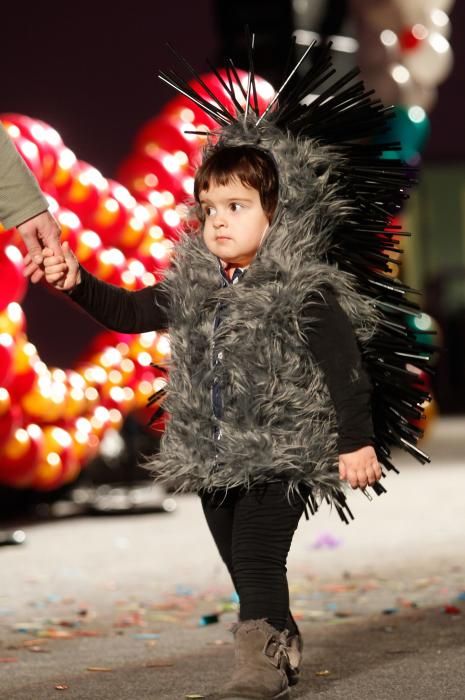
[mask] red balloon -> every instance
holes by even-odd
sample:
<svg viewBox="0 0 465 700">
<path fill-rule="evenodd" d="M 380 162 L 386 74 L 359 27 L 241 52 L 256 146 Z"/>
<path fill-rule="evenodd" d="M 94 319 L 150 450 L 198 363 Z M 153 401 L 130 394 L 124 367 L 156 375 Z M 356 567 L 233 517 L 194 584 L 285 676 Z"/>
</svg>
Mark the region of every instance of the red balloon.
<svg viewBox="0 0 465 700">
<path fill-rule="evenodd" d="M 19 250 L 16 246 L 7 246 L 4 251 L 0 251 L 0 311 L 3 311 L 10 302 L 20 302 L 24 295 L 27 285 L 27 281 L 23 274 L 23 265 L 22 256 Z"/>
</svg>

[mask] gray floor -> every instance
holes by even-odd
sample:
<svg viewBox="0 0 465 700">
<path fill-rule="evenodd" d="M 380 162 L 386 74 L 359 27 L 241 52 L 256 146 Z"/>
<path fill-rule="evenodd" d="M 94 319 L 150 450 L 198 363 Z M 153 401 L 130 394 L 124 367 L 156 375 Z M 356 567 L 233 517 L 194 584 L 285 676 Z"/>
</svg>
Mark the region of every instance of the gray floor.
<svg viewBox="0 0 465 700">
<path fill-rule="evenodd" d="M 178 509 L 171 514 L 70 519 L 27 526 L 27 544 L 0 550 L 1 566 L 0 601 L 0 698 L 7 700 L 40 700 L 64 693 L 67 698 L 157 699 L 179 698 L 213 691 L 227 675 L 232 649 L 228 627 L 235 618 L 232 586 L 210 538 L 196 496 L 178 497 Z M 465 418 L 437 422 L 422 447 L 434 457 L 433 465 L 421 467 L 401 456 L 402 474 L 387 478 L 388 494 L 369 502 L 361 493 L 350 494 L 356 521 L 344 527 L 334 513 L 322 512 L 309 522 L 301 520 L 288 561 L 292 608 L 299 620 L 307 643 L 302 682 L 291 691 L 294 698 L 365 699 L 465 698 L 465 594 L 465 505 Z M 217 623 L 199 627 L 201 615 L 222 612 Z"/>
</svg>

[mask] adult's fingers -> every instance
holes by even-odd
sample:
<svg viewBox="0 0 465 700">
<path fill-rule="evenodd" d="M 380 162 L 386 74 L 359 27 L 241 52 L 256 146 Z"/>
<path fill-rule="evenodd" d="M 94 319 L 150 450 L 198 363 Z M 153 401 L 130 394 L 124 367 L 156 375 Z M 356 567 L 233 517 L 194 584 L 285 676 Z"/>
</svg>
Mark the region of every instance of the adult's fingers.
<svg viewBox="0 0 465 700">
<path fill-rule="evenodd" d="M 38 217 L 37 225 L 38 233 L 44 246 L 50 248 L 54 253 L 59 255 L 62 254 L 62 250 L 60 241 L 61 231 L 57 222 L 48 210 Z"/>
</svg>

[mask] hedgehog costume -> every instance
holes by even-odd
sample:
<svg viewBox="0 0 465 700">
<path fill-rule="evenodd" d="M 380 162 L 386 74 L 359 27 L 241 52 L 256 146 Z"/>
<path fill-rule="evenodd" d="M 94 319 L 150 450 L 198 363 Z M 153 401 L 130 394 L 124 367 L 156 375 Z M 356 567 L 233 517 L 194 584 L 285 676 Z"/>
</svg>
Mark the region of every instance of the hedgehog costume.
<svg viewBox="0 0 465 700">
<path fill-rule="evenodd" d="M 232 62 L 218 80 L 237 109 L 233 115 L 197 76 L 198 85 L 210 95 L 207 101 L 175 73 L 160 76 L 200 106 L 219 123 L 218 132 L 210 133 L 204 159 L 223 149 L 247 145 L 266 153 L 277 167 L 280 197 L 266 237 L 236 285 L 224 280 L 218 258 L 210 252 L 198 230 L 181 236 L 165 279 L 155 287 L 132 293 L 106 285 L 84 271 L 72 297 L 106 325 L 127 333 L 169 327 L 172 355 L 168 385 L 150 399 L 158 416 L 163 409 L 170 413 L 159 454 L 150 463 L 159 480 L 199 493 L 208 524 L 240 598 L 240 620 L 234 627 L 236 661 L 232 677 L 215 698 L 288 698 L 289 686 L 297 682 L 302 654 L 302 638 L 290 611 L 286 572 L 287 554 L 306 499 L 313 513 L 323 500 L 334 506 L 345 523 L 351 516 L 338 470 L 338 422 L 325 377 L 308 344 L 308 327 L 313 325 L 329 289 L 351 325 L 351 338 L 372 385 L 373 444 L 379 463 L 392 471 L 391 447 L 401 447 L 423 462 L 429 458 L 415 446 L 422 431 L 414 424 L 422 415 L 422 403 L 429 398 L 418 385 L 412 366 L 427 369 L 428 349 L 409 328 L 405 318 L 419 310 L 408 298 L 409 288 L 388 275 L 391 256 L 398 253 L 397 240 L 403 234 L 391 221 L 406 197 L 405 189 L 413 183 L 411 170 L 398 161 L 381 159 L 382 151 L 393 144 L 374 145 L 370 139 L 384 129 L 390 114 L 350 73 L 333 83 L 329 51 L 310 48 L 263 112 L 259 114 L 251 55 L 247 90 L 243 90 L 244 107 L 235 94 L 240 82 Z M 212 387 L 221 385 L 222 412 L 215 411 Z M 314 63 L 299 77 L 297 70 L 309 53 Z M 321 94 L 308 105 L 301 101 L 316 90 Z M 378 495 L 385 490 L 378 481 L 372 487 Z"/>
<path fill-rule="evenodd" d="M 408 315 L 418 315 L 418 306 L 406 297 L 412 290 L 388 274 L 391 257 L 399 252 L 396 239 L 406 235 L 391 223 L 407 196 L 406 190 L 413 182 L 413 170 L 398 160 L 381 160 L 382 151 L 396 145 L 371 143 L 371 138 L 384 131 L 391 112 L 354 80 L 357 68 L 333 83 L 329 48 L 318 53 L 311 46 L 261 115 L 258 110 L 252 65 L 243 107 L 234 92 L 240 83 L 231 61 L 226 71 L 230 82 L 215 74 L 237 109 L 232 115 L 197 75 L 198 84 L 212 96 L 207 102 L 186 82 L 174 74 L 160 76 L 190 98 L 218 122 L 219 130 L 209 134 L 210 143 L 202 156 L 206 160 L 215 150 L 247 144 L 264 150 L 276 163 L 280 184 L 279 202 L 269 232 L 240 285 L 218 288 L 218 264 L 199 235 L 184 235 L 177 246 L 174 262 L 164 281 L 175 310 L 171 330 L 173 364 L 164 408 L 176 419 L 169 421 L 163 440 L 162 455 L 153 462 L 157 472 L 181 490 L 227 488 L 264 482 L 277 475 L 288 483 L 290 493 L 304 483 L 311 488 L 309 507 L 314 512 L 322 499 L 334 505 L 343 521 L 352 516 L 343 493 L 337 467 L 337 426 L 333 407 L 320 370 L 306 348 L 298 320 L 309 313 L 308 297 L 330 287 L 352 323 L 373 388 L 374 443 L 379 461 L 387 470 L 396 470 L 391 460 L 391 447 L 401 447 L 422 462 L 430 460 L 415 444 L 423 432 L 414 424 L 422 415 L 422 404 L 431 398 L 420 388 L 413 365 L 427 370 L 431 346 L 423 345 L 407 324 Z M 221 440 L 213 441 L 210 381 L 193 384 L 194 375 L 212 380 L 211 345 L 221 352 L 225 411 L 220 424 Z M 217 304 L 228 302 L 228 314 L 215 336 L 212 329 Z M 296 79 L 297 69 L 309 53 L 312 67 Z M 300 102 L 317 88 L 321 94 L 308 105 Z M 385 490 L 378 481 L 373 488 L 378 495 Z M 271 368 L 266 378 L 263 367 Z"/>
</svg>

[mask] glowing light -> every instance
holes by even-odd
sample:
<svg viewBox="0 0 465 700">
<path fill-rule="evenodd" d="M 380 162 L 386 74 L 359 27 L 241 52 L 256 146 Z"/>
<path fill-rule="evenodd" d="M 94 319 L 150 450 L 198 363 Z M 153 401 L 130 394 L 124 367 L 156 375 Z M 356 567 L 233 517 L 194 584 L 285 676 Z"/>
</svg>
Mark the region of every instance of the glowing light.
<svg viewBox="0 0 465 700">
<path fill-rule="evenodd" d="M 29 435 L 33 440 L 37 440 L 41 438 L 42 432 L 41 428 L 36 424 L 32 423 L 27 426 L 26 430 Z"/>
<path fill-rule="evenodd" d="M 138 260 L 131 260 L 128 266 L 130 271 L 135 275 L 139 277 L 142 276 L 145 271 L 145 268 L 143 264 Z"/>
<path fill-rule="evenodd" d="M 165 211 L 163 215 L 164 220 L 169 226 L 174 227 L 178 226 L 180 223 L 180 217 L 178 213 L 174 210 L 168 209 L 170 210 Z"/>
<path fill-rule="evenodd" d="M 108 198 L 107 198 L 104 204 L 104 208 L 110 213 L 114 213 L 118 212 L 119 208 L 119 205 L 116 199 L 110 197 Z"/>
<path fill-rule="evenodd" d="M 158 391 L 163 388 L 167 385 L 167 381 L 161 377 L 157 377 L 153 382 L 153 387 L 154 391 Z"/>
<path fill-rule="evenodd" d="M 164 191 L 161 193 L 162 197 L 163 205 L 166 207 L 171 207 L 175 205 L 175 201 L 174 197 L 172 193 L 168 191 Z"/>
<path fill-rule="evenodd" d="M 103 263 L 109 265 L 120 266 L 125 263 L 125 257 L 123 253 L 119 249 L 115 248 L 109 248 L 103 250 L 100 255 L 100 258 Z"/>
<path fill-rule="evenodd" d="M 150 252 L 153 257 L 160 260 L 166 257 L 166 250 L 162 243 L 160 243 L 154 242 L 150 247 Z"/>
<path fill-rule="evenodd" d="M 33 159 L 39 157 L 39 151 L 37 146 L 34 142 L 26 141 L 21 144 L 21 150 L 24 155 L 28 158 Z"/>
<path fill-rule="evenodd" d="M 415 24 L 412 28 L 412 34 L 416 39 L 420 41 L 425 39 L 428 36 L 429 32 L 427 28 L 422 24 Z"/>
<path fill-rule="evenodd" d="M 420 106 L 417 105 L 410 107 L 408 111 L 408 115 L 411 121 L 415 123 L 421 123 L 426 117 L 426 111 Z"/>
<path fill-rule="evenodd" d="M 123 356 L 127 355 L 129 351 L 129 347 L 127 343 L 121 342 L 116 345 L 116 348 L 121 354 Z"/>
<path fill-rule="evenodd" d="M 97 419 L 103 421 L 107 421 L 109 417 L 109 413 L 107 408 L 100 406 L 95 409 L 94 414 Z"/>
<path fill-rule="evenodd" d="M 74 229 L 80 227 L 80 221 L 77 215 L 70 211 L 60 211 L 57 217 L 60 224 L 68 227 Z"/>
<path fill-rule="evenodd" d="M 430 14 L 431 20 L 435 25 L 442 28 L 448 25 L 450 20 L 447 14 L 443 10 L 439 9 L 433 9 Z"/>
<path fill-rule="evenodd" d="M 396 45 L 398 41 L 397 35 L 391 30 L 385 28 L 380 35 L 380 39 L 383 44 L 388 47 L 392 47 Z"/>
<path fill-rule="evenodd" d="M 121 368 L 123 372 L 128 373 L 134 371 L 135 367 L 134 363 L 131 359 L 127 358 L 126 358 L 122 360 L 121 364 Z"/>
<path fill-rule="evenodd" d="M 133 400 L 134 398 L 134 391 L 129 387 L 124 387 L 123 389 L 124 399 L 128 402 Z"/>
<path fill-rule="evenodd" d="M 28 434 L 26 430 L 22 428 L 20 428 L 15 431 L 14 436 L 16 441 L 23 444 L 27 444 L 28 443 L 30 439 Z"/>
<path fill-rule="evenodd" d="M 164 167 L 168 172 L 173 174 L 179 172 L 180 166 L 175 157 L 171 155 L 167 155 L 162 158 L 162 163 Z"/>
<path fill-rule="evenodd" d="M 150 331 L 152 332 L 147 332 L 140 335 L 139 341 L 143 348 L 148 348 L 152 346 L 154 342 L 156 337 L 156 332 L 154 331 Z"/>
<path fill-rule="evenodd" d="M 97 233 L 93 231 L 89 230 L 85 230 L 81 233 L 80 238 L 81 242 L 88 247 L 94 250 L 101 246 L 101 240 Z"/>
<path fill-rule="evenodd" d="M 138 391 L 143 394 L 147 396 L 148 396 L 153 393 L 153 389 L 152 385 L 149 381 L 145 380 L 144 380 L 139 383 L 138 387 Z"/>
<path fill-rule="evenodd" d="M 34 139 L 35 140 L 41 142 L 46 141 L 46 135 L 44 127 L 39 124 L 36 123 L 32 125 L 31 129 L 31 133 Z"/>
<path fill-rule="evenodd" d="M 122 416 L 121 412 L 117 409 L 112 407 L 109 411 L 109 417 L 112 424 L 118 423 L 122 421 Z"/>
<path fill-rule="evenodd" d="M 127 270 L 122 273 L 121 278 L 123 283 L 128 286 L 131 287 L 134 285 L 136 278 L 134 274 L 131 271 Z"/>
<path fill-rule="evenodd" d="M 150 366 L 150 365 L 152 361 L 151 355 L 147 352 L 142 352 L 138 354 L 137 359 L 139 364 L 143 366 Z"/>
<path fill-rule="evenodd" d="M 73 400 L 78 402 L 83 400 L 84 398 L 84 392 L 82 389 L 74 387 L 75 388 L 72 388 L 70 392 L 70 396 Z"/>
<path fill-rule="evenodd" d="M 100 172 L 96 168 L 92 167 L 87 167 L 83 172 L 78 175 L 78 181 L 82 184 L 86 186 L 91 185 L 95 186 L 99 191 L 105 191 L 108 185 L 107 181 Z"/>
<path fill-rule="evenodd" d="M 429 330 L 432 326 L 432 319 L 428 314 L 422 313 L 420 315 L 414 318 L 413 322 L 416 327 L 420 330 Z"/>
<path fill-rule="evenodd" d="M 5 388 L 1 387 L 0 388 L 0 401 L 7 401 L 9 398 L 9 393 Z"/>
<path fill-rule="evenodd" d="M 101 357 L 101 364 L 105 367 L 110 367 L 119 364 L 122 358 L 120 353 L 117 348 L 110 347 L 112 348 L 107 348 L 104 352 Z"/>
<path fill-rule="evenodd" d="M 184 190 L 187 194 L 192 195 L 194 192 L 194 178 L 192 177 L 184 177 L 182 181 L 182 185 Z"/>
<path fill-rule="evenodd" d="M 90 421 L 83 417 L 81 417 L 76 420 L 76 425 L 77 429 L 81 432 L 87 433 L 91 431 L 92 427 Z"/>
<path fill-rule="evenodd" d="M 398 64 L 391 69 L 391 74 L 394 80 L 400 84 L 406 84 L 410 79 L 410 73 L 406 67 L 402 65 Z"/>
<path fill-rule="evenodd" d="M 47 463 L 51 466 L 59 466 L 61 462 L 60 456 L 55 452 L 51 452 L 47 455 L 46 459 Z"/>
<path fill-rule="evenodd" d="M 149 236 L 153 239 L 157 241 L 163 239 L 164 235 L 163 231 L 161 227 L 157 225 L 154 225 L 149 228 Z"/>
<path fill-rule="evenodd" d="M 21 306 L 16 302 L 10 302 L 7 307 L 7 315 L 10 321 L 17 324 L 21 320 L 23 316 L 23 312 Z"/>
<path fill-rule="evenodd" d="M 11 335 L 6 333 L 2 333 L 1 335 L 0 333 L 0 345 L 4 347 L 12 347 L 13 343 L 13 339 Z"/>
<path fill-rule="evenodd" d="M 69 377 L 68 380 L 70 384 L 73 388 L 80 389 L 84 389 L 85 385 L 85 381 L 83 377 L 79 374 L 77 372 L 73 372 Z"/>
<path fill-rule="evenodd" d="M 168 336 L 164 335 L 162 335 L 159 339 L 156 345 L 156 348 L 159 353 L 163 355 L 169 354 L 170 350 L 170 342 Z"/>
<path fill-rule="evenodd" d="M 24 345 L 23 350 L 26 355 L 31 358 L 37 354 L 37 352 L 36 347 L 31 343 L 29 342 Z"/>
<path fill-rule="evenodd" d="M 54 381 L 58 382 L 62 382 L 66 381 L 66 376 L 65 372 L 61 369 L 54 369 L 51 374 Z"/>
<path fill-rule="evenodd" d="M 75 155 L 69 148 L 65 148 L 61 150 L 59 158 L 58 163 L 61 169 L 68 170 L 78 161 Z"/>
<path fill-rule="evenodd" d="M 114 384 L 119 384 L 122 382 L 123 378 L 122 374 L 119 370 L 115 369 L 113 369 L 109 372 L 108 377 L 109 381 Z"/>
<path fill-rule="evenodd" d="M 150 286 L 155 284 L 156 283 L 156 279 L 154 275 L 152 274 L 153 273 L 145 272 L 141 279 L 142 283 L 146 286 Z"/>
<path fill-rule="evenodd" d="M 144 178 L 144 182 L 147 187 L 153 188 L 157 187 L 159 181 L 156 175 L 152 173 L 148 173 Z"/>
<path fill-rule="evenodd" d="M 21 133 L 19 128 L 15 125 L 11 124 L 6 129 L 9 135 L 13 140 L 19 137 Z"/>
<path fill-rule="evenodd" d="M 437 32 L 433 32 L 429 37 L 429 41 L 434 50 L 441 54 L 450 51 L 450 45 L 447 39 L 442 35 Z"/>
<path fill-rule="evenodd" d="M 161 193 L 155 190 L 148 194 L 148 198 L 150 203 L 157 208 L 161 208 L 163 205 L 163 197 Z"/>
<path fill-rule="evenodd" d="M 175 158 L 179 165 L 184 166 L 188 164 L 188 158 L 187 154 L 183 151 L 176 151 L 174 155 Z"/>
<path fill-rule="evenodd" d="M 70 434 L 66 431 L 61 428 L 56 427 L 52 429 L 51 434 L 53 438 L 61 447 L 66 448 L 71 446 L 72 440 Z"/>
<path fill-rule="evenodd" d="M 129 226 L 135 231 L 142 231 L 144 227 L 144 222 L 136 217 L 134 215 L 129 221 Z"/>
<path fill-rule="evenodd" d="M 137 218 L 138 219 L 144 222 L 147 222 L 150 218 L 150 214 L 146 208 L 147 207 L 145 207 L 141 205 L 137 205 L 134 209 L 134 214 Z"/>
<path fill-rule="evenodd" d="M 135 206 L 136 202 L 135 198 L 131 195 L 128 189 L 121 185 L 117 185 L 112 189 L 112 193 L 115 199 L 126 207 L 131 208 Z"/>
<path fill-rule="evenodd" d="M 5 252 L 10 261 L 18 265 L 22 264 L 22 255 L 18 248 L 13 245 L 9 245 L 5 248 Z"/>
<path fill-rule="evenodd" d="M 195 114 L 194 113 L 191 109 L 187 108 L 183 108 L 180 113 L 180 117 L 183 121 L 188 122 L 193 122 L 195 118 Z"/>
<path fill-rule="evenodd" d="M 117 386 L 111 388 L 110 392 L 109 392 L 111 399 L 118 403 L 119 403 L 123 402 L 125 397 L 124 395 L 124 391 L 121 387 Z"/>
</svg>

